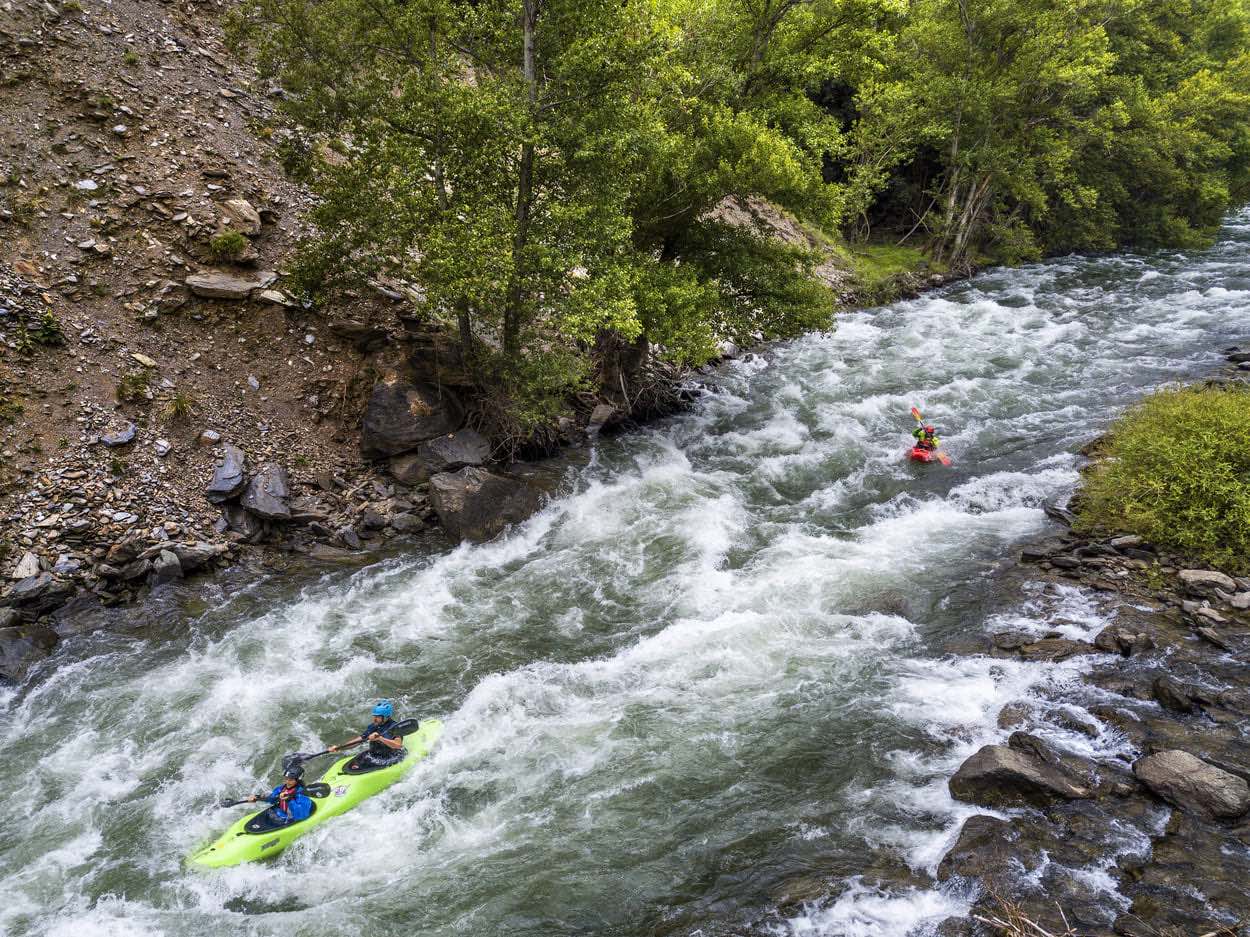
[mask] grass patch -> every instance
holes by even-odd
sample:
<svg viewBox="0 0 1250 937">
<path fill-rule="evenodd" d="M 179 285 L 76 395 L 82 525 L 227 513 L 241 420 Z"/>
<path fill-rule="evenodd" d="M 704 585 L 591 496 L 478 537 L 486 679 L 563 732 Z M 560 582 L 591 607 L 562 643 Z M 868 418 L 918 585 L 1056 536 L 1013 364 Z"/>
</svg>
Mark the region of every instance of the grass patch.
<svg viewBox="0 0 1250 937">
<path fill-rule="evenodd" d="M 197 402 L 189 395 L 183 392 L 178 392 L 172 396 L 163 408 L 162 415 L 167 422 L 177 422 L 189 420 L 194 411 Z"/>
<path fill-rule="evenodd" d="M 1222 568 L 1242 572 L 1250 567 L 1250 390 L 1191 387 L 1158 391 L 1129 411 L 1111 428 L 1099 459 L 1087 474 L 1079 506 L 1079 525 L 1086 530 L 1103 529 L 1137 534 L 1153 544 L 1172 548 Z"/>
<path fill-rule="evenodd" d="M 120 380 L 115 390 L 116 399 L 120 402 L 135 402 L 146 399 L 150 386 L 150 377 L 146 371 L 132 371 L 125 374 Z"/>
<path fill-rule="evenodd" d="M 209 243 L 209 250 L 214 259 L 221 260 L 230 260 L 238 257 L 243 254 L 249 243 L 246 237 L 238 231 L 226 230 L 212 238 Z"/>
<path fill-rule="evenodd" d="M 888 287 L 894 279 L 901 275 L 928 269 L 929 263 L 922 250 L 911 246 L 887 244 L 857 244 L 846 249 L 857 286 L 868 294 L 875 294 Z"/>
</svg>

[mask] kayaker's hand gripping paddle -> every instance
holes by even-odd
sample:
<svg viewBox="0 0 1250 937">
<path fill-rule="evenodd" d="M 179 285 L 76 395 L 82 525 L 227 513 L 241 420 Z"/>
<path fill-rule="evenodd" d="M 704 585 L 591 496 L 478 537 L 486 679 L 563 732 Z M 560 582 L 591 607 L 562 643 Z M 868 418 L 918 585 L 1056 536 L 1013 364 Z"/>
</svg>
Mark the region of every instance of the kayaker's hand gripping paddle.
<svg viewBox="0 0 1250 937">
<path fill-rule="evenodd" d="M 305 791 L 309 796 L 316 797 L 324 797 L 330 795 L 331 789 L 327 783 L 319 783 L 310 784 L 305 786 Z M 244 804 L 253 803 L 249 798 L 239 799 L 240 800 L 223 801 L 218 806 L 223 808 L 235 806 Z M 268 795 L 257 795 L 257 802 L 262 801 Z"/>
<path fill-rule="evenodd" d="M 284 757 L 282 762 L 284 770 L 292 765 L 297 765 L 327 754 L 337 753 L 327 749 L 316 753 L 309 753 L 295 752 Z M 409 719 L 395 724 L 391 731 L 395 735 L 401 737 L 414 733 L 419 730 L 419 719 Z M 362 739 L 350 746 L 337 746 L 337 749 L 352 748 L 365 743 L 366 739 Z"/>
</svg>

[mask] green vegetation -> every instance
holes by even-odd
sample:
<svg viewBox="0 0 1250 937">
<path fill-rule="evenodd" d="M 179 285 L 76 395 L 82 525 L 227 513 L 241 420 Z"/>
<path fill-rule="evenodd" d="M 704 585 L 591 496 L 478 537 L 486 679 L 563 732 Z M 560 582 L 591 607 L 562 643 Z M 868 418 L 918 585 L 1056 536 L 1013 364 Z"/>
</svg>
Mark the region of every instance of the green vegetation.
<svg viewBox="0 0 1250 937">
<path fill-rule="evenodd" d="M 390 274 L 421 285 L 428 318 L 457 334 L 486 409 L 519 435 L 536 432 L 585 388 L 632 400 L 657 356 L 679 365 L 707 359 L 719 341 L 787 336 L 830 323 L 833 298 L 810 277 L 816 255 L 734 225 L 716 209 L 734 196 L 766 200 L 831 244 L 847 242 L 861 282 L 884 288 L 903 269 L 966 270 L 973 262 L 1016 262 L 1053 252 L 1141 245 L 1195 245 L 1209 240 L 1223 213 L 1250 191 L 1250 0 L 662 0 L 642 5 L 603 0 L 248 0 L 234 18 L 233 33 L 286 88 L 283 157 L 320 195 L 298 273 L 310 297 Z"/>
<path fill-rule="evenodd" d="M 137 52 L 129 48 L 123 53 L 122 59 L 123 63 L 130 67 L 134 67 L 140 64 L 141 59 Z"/>
<path fill-rule="evenodd" d="M 162 416 L 168 422 L 176 422 L 188 420 L 194 412 L 196 405 L 195 399 L 186 393 L 179 391 L 168 400 L 163 409 Z"/>
<path fill-rule="evenodd" d="M 215 260 L 227 260 L 234 259 L 242 255 L 247 248 L 249 243 L 245 235 L 237 231 L 227 229 L 209 240 L 209 251 Z"/>
<path fill-rule="evenodd" d="M 1243 571 L 1250 567 L 1250 412 L 1250 390 L 1238 389 L 1185 388 L 1159 391 L 1128 412 L 1114 427 L 1098 460 L 1087 476 L 1080 508 L 1080 521 L 1085 528 L 1102 528 L 1138 534 L 1156 545 L 1170 547 L 1227 569 Z"/>
<path fill-rule="evenodd" d="M 148 370 L 128 371 L 120 380 L 115 390 L 115 397 L 120 402 L 136 402 L 147 399 L 150 388 L 150 378 Z"/>
</svg>

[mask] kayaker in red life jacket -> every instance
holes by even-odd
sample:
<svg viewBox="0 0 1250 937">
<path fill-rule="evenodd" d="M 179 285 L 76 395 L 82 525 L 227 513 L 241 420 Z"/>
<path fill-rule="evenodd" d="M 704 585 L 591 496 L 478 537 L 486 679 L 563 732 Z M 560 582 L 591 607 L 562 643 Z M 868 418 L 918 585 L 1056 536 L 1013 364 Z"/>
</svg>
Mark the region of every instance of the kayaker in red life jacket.
<svg viewBox="0 0 1250 937">
<path fill-rule="evenodd" d="M 348 747 L 363 741 L 369 741 L 369 748 L 352 762 L 352 768 L 373 768 L 384 767 L 402 760 L 406 753 L 403 747 L 403 739 L 394 735 L 393 705 L 387 700 L 381 700 L 373 709 L 371 724 L 355 737 L 339 745 L 330 746 L 328 751 L 335 752 L 341 748 Z"/>
<path fill-rule="evenodd" d="M 912 434 L 917 440 L 916 447 L 929 451 L 935 450 L 940 443 L 933 426 L 928 424 L 917 425 Z"/>
<path fill-rule="evenodd" d="M 274 788 L 270 795 L 262 798 L 257 795 L 250 796 L 248 800 L 252 802 L 263 799 L 272 805 L 268 812 L 274 822 L 284 824 L 306 819 L 311 815 L 313 808 L 312 800 L 307 796 L 302 780 L 304 769 L 297 765 L 285 769 L 283 783 Z"/>
</svg>

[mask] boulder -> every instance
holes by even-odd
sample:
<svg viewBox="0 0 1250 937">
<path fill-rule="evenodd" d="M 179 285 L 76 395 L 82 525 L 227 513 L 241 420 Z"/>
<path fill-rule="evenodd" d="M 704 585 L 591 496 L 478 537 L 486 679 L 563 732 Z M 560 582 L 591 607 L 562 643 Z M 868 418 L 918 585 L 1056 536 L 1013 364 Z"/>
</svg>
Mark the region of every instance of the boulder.
<svg viewBox="0 0 1250 937">
<path fill-rule="evenodd" d="M 183 571 L 188 572 L 198 569 L 226 554 L 229 550 L 226 545 L 200 541 L 193 543 L 174 543 L 169 548 L 177 558 Z"/>
<path fill-rule="evenodd" d="M 1191 570 L 1180 570 L 1178 577 L 1187 590 L 1193 593 L 1201 595 L 1207 594 L 1217 588 L 1229 593 L 1233 593 L 1237 591 L 1236 583 L 1231 577 L 1219 572 L 1207 570 Z"/>
<path fill-rule="evenodd" d="M 227 525 L 227 529 L 240 535 L 248 542 L 254 543 L 259 541 L 265 531 L 261 520 L 242 507 L 236 504 L 227 504 L 222 506 L 223 517 Z"/>
<path fill-rule="evenodd" d="M 1062 638 L 1045 638 L 1019 647 L 1019 654 L 1027 660 L 1058 662 L 1074 656 L 1095 653 L 1100 649 L 1086 642 Z"/>
<path fill-rule="evenodd" d="M 1090 798 L 1093 792 L 1076 778 L 1062 763 L 1052 763 L 1044 758 L 1037 749 L 1022 745 L 986 745 L 963 763 L 948 784 L 952 796 L 959 800 L 991 806 L 1009 807 L 1026 805 L 1041 806 L 1064 800 Z"/>
<path fill-rule="evenodd" d="M 177 555 L 171 550 L 165 549 L 160 552 L 152 562 L 151 575 L 151 582 L 153 586 L 160 585 L 183 577 L 183 571 Z"/>
<path fill-rule="evenodd" d="M 277 274 L 271 271 L 260 271 L 241 274 L 230 273 L 222 271 L 208 271 L 188 276 L 185 281 L 186 286 L 196 295 L 200 297 L 228 300 L 243 300 L 248 298 L 254 290 L 265 289 L 277 280 Z"/>
<path fill-rule="evenodd" d="M 390 526 L 396 531 L 402 533 L 410 533 L 420 529 L 424 526 L 423 522 L 412 513 L 404 512 L 392 515 L 389 519 Z"/>
<path fill-rule="evenodd" d="M 491 446 L 487 438 L 474 429 L 462 429 L 456 432 L 437 437 L 420 444 L 415 452 L 392 458 L 390 465 L 391 474 L 401 483 L 412 485 L 424 483 L 434 474 L 454 471 L 467 466 L 481 466 L 490 458 Z"/>
<path fill-rule="evenodd" d="M 956 842 L 942 859 L 937 870 L 937 880 L 944 882 L 956 876 L 979 881 L 1000 876 L 1017 863 L 1025 863 L 1027 859 L 1036 859 L 1035 855 L 1024 856 L 1021 852 L 1036 853 L 1021 843 L 1010 821 L 984 815 L 975 815 L 965 821 Z"/>
<path fill-rule="evenodd" d="M 491 472 L 478 467 L 466 467 L 456 472 L 435 474 L 430 480 L 430 502 L 449 536 L 459 540 L 483 541 L 492 538 L 509 525 L 526 519 L 540 509 L 545 493 L 527 481 L 514 475 Z"/>
<path fill-rule="evenodd" d="M 1194 708 L 1194 700 L 1190 692 L 1191 688 L 1169 676 L 1164 675 L 1155 679 L 1152 685 L 1153 697 L 1166 709 L 1180 713 L 1191 713 Z"/>
<path fill-rule="evenodd" d="M 420 443 L 455 431 L 461 425 L 462 409 L 454 396 L 431 385 L 383 381 L 374 386 L 364 416 L 361 440 L 362 453 L 366 459 L 377 459 L 400 454 L 415 449 Z"/>
<path fill-rule="evenodd" d="M 1166 750 L 1142 758 L 1133 764 L 1134 775 L 1160 797 L 1173 805 L 1207 817 L 1236 818 L 1250 810 L 1250 787 L 1244 779 L 1206 762 L 1187 752 L 1179 750 Z"/>
<path fill-rule="evenodd" d="M 1059 505 L 1052 499 L 1048 499 L 1043 502 L 1042 507 L 1045 514 L 1050 518 L 1066 526 L 1070 527 L 1074 525 L 1076 521 L 1076 516 L 1069 510 Z"/>
<path fill-rule="evenodd" d="M 19 609 L 24 619 L 32 620 L 50 612 L 64 604 L 73 594 L 75 589 L 72 583 L 57 578 L 45 571 L 20 581 L 13 585 L 4 596 L 0 597 L 0 606 Z"/>
<path fill-rule="evenodd" d="M 0 627 L 0 678 L 13 682 L 19 682 L 23 678 L 32 666 L 49 655 L 58 642 L 58 637 L 54 631 L 48 628 L 36 625 Z"/>
<path fill-rule="evenodd" d="M 253 237 L 260 234 L 262 221 L 258 211 L 244 198 L 235 198 L 226 201 L 222 204 L 223 214 L 223 221 L 225 225 L 249 237 Z"/>
<path fill-rule="evenodd" d="M 590 415 L 587 426 L 587 432 L 592 435 L 599 433 L 605 425 L 609 424 L 617 414 L 616 407 L 606 403 L 600 403 L 595 406 Z"/>
<path fill-rule="evenodd" d="M 240 501 L 241 506 L 256 516 L 269 520 L 283 521 L 291 519 L 291 512 L 288 502 L 290 495 L 289 477 L 285 466 L 278 463 L 267 463 L 251 480 Z"/>
<path fill-rule="evenodd" d="M 224 444 L 221 462 L 215 467 L 213 476 L 206 490 L 206 498 L 212 503 L 221 503 L 239 494 L 247 484 L 245 464 L 246 458 L 242 450 L 232 444 Z"/>
</svg>

